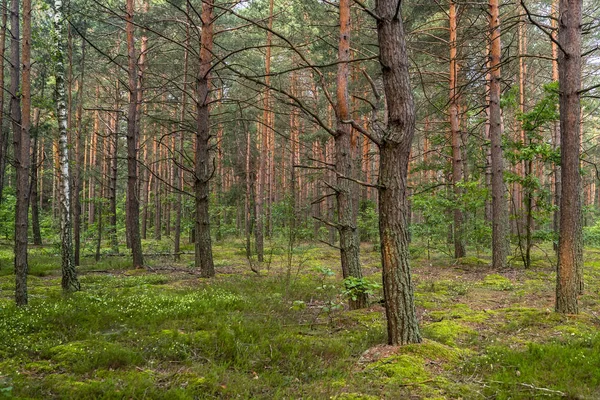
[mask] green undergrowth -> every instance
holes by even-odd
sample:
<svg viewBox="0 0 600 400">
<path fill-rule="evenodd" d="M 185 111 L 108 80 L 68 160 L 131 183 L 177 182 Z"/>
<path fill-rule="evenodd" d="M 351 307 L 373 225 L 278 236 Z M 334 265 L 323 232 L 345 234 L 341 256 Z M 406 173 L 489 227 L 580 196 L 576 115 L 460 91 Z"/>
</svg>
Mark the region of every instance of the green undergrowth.
<svg viewBox="0 0 600 400">
<path fill-rule="evenodd" d="M 582 297 L 582 315 L 565 317 L 552 312 L 553 269 L 540 266 L 526 271 L 493 271 L 479 257 L 433 267 L 422 259 L 414 260 L 416 300 L 424 341 L 420 344 L 397 347 L 382 346 L 386 341 L 385 309 L 377 302 L 383 294 L 376 292 L 368 309 L 348 311 L 336 251 L 311 244 L 298 245 L 289 264 L 283 245 L 271 244 L 270 261 L 261 266 L 261 275 L 249 272 L 241 241 L 215 244 L 216 279 L 201 279 L 190 270 L 191 256 L 184 256 L 180 264 L 158 258 L 149 260 L 152 270 L 130 270 L 126 257 L 104 257 L 98 264 L 85 257 L 80 276 L 83 291 L 65 297 L 61 292 L 59 259 L 45 248 L 31 250 L 30 305 L 20 309 L 13 305 L 14 276 L 8 265 L 10 254 L 0 250 L 0 397 L 24 399 L 188 399 L 233 398 L 266 399 L 300 398 L 313 399 L 520 399 L 561 397 L 583 399 L 600 398 L 600 352 L 598 288 L 600 281 L 600 259 L 586 265 L 587 294 Z M 366 247 L 362 249 L 369 281 L 379 280 L 378 254 Z M 152 246 L 161 251 L 159 241 Z"/>
</svg>

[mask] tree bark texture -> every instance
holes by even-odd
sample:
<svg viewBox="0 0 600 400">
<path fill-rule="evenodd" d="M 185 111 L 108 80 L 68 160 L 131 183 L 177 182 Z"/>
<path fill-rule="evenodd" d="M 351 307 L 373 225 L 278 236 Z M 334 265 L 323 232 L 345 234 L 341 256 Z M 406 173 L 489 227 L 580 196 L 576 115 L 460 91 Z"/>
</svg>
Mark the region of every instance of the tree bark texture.
<svg viewBox="0 0 600 400">
<path fill-rule="evenodd" d="M 508 225 L 508 209 L 505 183 L 503 178 L 504 170 L 504 164 L 502 144 L 502 118 L 500 106 L 500 79 L 501 75 L 500 66 L 501 51 L 499 5 L 499 0 L 489 0 L 490 32 L 490 53 L 489 112 L 489 128 L 491 144 L 492 193 L 492 264 L 494 269 L 499 270 L 505 268 L 509 248 Z"/>
<path fill-rule="evenodd" d="M 388 343 L 394 345 L 422 342 L 418 325 L 410 270 L 408 244 L 409 240 L 407 206 L 407 175 L 411 146 L 415 128 L 415 112 L 408 70 L 408 60 L 405 37 L 399 2 L 395 0 L 377 0 L 376 5 L 378 40 L 380 52 L 379 60 L 382 68 L 384 89 L 387 101 L 387 128 L 380 142 L 379 208 L 380 212 L 379 227 L 381 244 L 384 294 L 387 321 Z"/>
<path fill-rule="evenodd" d="M 353 194 L 358 192 L 356 184 L 347 178 L 353 178 L 354 169 L 351 145 L 352 127 L 349 121 L 351 117 L 349 107 L 348 79 L 349 75 L 351 22 L 350 9 L 350 0 L 340 0 L 339 7 L 340 33 L 339 32 L 337 83 L 336 131 L 334 136 L 336 153 L 335 165 L 336 173 L 336 196 L 338 211 L 338 229 L 340 237 L 340 252 L 343 277 L 362 278 L 359 254 L 360 246 L 357 223 L 358 211 L 353 200 Z M 367 303 L 367 297 L 364 293 L 359 295 L 355 301 L 350 300 L 350 309 L 356 309 L 366 307 Z"/>
<path fill-rule="evenodd" d="M 2 21 L 0 29 L 0 110 L 4 110 L 4 101 L 5 89 L 4 78 L 5 76 L 4 69 L 6 42 L 7 21 L 8 17 L 7 6 L 7 0 L 2 0 L 0 7 L 1 7 L 0 11 L 2 14 Z M 4 180 L 5 172 L 8 138 L 4 130 L 4 112 L 0 112 L 0 204 L 2 203 L 3 199 Z"/>
<path fill-rule="evenodd" d="M 457 82 L 459 67 L 457 60 L 457 3 L 453 0 L 450 3 L 449 14 L 450 36 L 450 69 L 449 73 L 450 95 L 450 105 L 449 109 L 452 147 L 452 182 L 454 190 L 454 204 L 453 217 L 454 223 L 453 227 L 454 257 L 458 259 L 466 256 L 463 228 L 463 213 L 460 207 L 462 194 L 462 190 L 459 185 L 463 180 L 463 161 L 461 147 L 461 136 L 459 116 L 459 107 L 458 82 Z"/>
<path fill-rule="evenodd" d="M 561 172 L 562 178 L 560 212 L 560 228 L 556 293 L 556 312 L 570 314 L 578 314 L 578 295 L 583 285 L 581 274 L 583 260 L 582 249 L 581 200 L 580 153 L 580 123 L 581 107 L 580 100 L 581 78 L 581 40 L 582 0 L 559 0 L 559 26 L 558 41 L 562 50 L 558 55 L 560 119 L 561 154 Z"/>
<path fill-rule="evenodd" d="M 77 100 L 76 123 L 75 152 L 75 164 L 73 180 L 73 227 L 74 249 L 74 262 L 76 266 L 80 265 L 81 229 L 81 215 L 82 213 L 81 198 L 83 179 L 84 159 L 84 154 L 85 150 L 83 140 L 84 135 L 82 122 L 83 114 L 83 97 L 84 85 L 85 63 L 85 40 L 82 39 L 81 46 L 81 56 L 80 79 L 78 85 L 78 95 Z"/>
<path fill-rule="evenodd" d="M 196 219 L 195 226 L 196 230 L 195 247 L 195 265 L 200 271 L 202 277 L 211 277 L 215 275 L 210 232 L 209 203 L 209 183 L 212 173 L 209 150 L 210 145 L 209 118 L 209 75 L 212 64 L 213 32 L 213 10 L 214 0 L 207 0 L 202 2 L 202 10 L 201 17 L 202 21 L 201 46 L 196 94 L 197 112 L 197 121 L 194 188 L 195 192 Z"/>
<path fill-rule="evenodd" d="M 64 292 L 80 291 L 80 284 L 78 280 L 74 261 L 72 237 L 72 224 L 70 203 L 71 199 L 67 124 L 67 109 L 65 75 L 65 57 L 63 33 L 65 29 L 65 23 L 62 0 L 54 0 L 54 7 L 55 63 L 56 77 L 56 101 L 59 137 L 60 167 L 60 182 L 59 197 L 62 258 L 62 287 Z"/>
<path fill-rule="evenodd" d="M 138 149 L 138 137 L 136 128 L 138 107 L 138 69 L 134 35 L 134 0 L 127 0 L 126 7 L 126 25 L 128 56 L 128 74 L 129 98 L 127 128 L 127 159 L 128 169 L 127 192 L 127 211 L 126 216 L 127 222 L 126 226 L 131 247 L 133 263 L 134 268 L 138 268 L 144 265 L 141 242 L 139 214 L 138 167 L 138 161 L 137 157 Z"/>
<path fill-rule="evenodd" d="M 27 253 L 28 245 L 28 216 L 29 194 L 29 164 L 30 160 L 29 151 L 30 144 L 29 129 L 22 124 L 21 103 L 22 88 L 20 84 L 21 59 L 20 40 L 20 0 L 11 0 L 10 14 L 11 26 L 10 32 L 11 36 L 11 80 L 10 84 L 11 106 L 11 114 L 13 133 L 16 196 L 15 219 L 15 255 L 14 262 L 16 283 L 15 294 L 16 305 L 25 306 L 28 301 L 27 285 L 28 263 Z M 29 1 L 29 12 L 31 4 Z"/>
</svg>

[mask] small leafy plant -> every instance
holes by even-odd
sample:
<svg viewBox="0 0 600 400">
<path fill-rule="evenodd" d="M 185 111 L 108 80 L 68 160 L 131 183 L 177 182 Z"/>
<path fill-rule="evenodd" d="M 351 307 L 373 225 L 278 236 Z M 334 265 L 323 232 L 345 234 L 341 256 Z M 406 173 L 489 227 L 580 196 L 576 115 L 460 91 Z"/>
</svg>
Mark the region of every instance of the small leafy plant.
<svg viewBox="0 0 600 400">
<path fill-rule="evenodd" d="M 348 277 L 343 281 L 344 287 L 342 294 L 347 298 L 355 302 L 361 295 L 365 294 L 368 296 L 372 295 L 381 288 L 381 284 L 374 282 L 368 280 L 364 278 Z"/>
</svg>

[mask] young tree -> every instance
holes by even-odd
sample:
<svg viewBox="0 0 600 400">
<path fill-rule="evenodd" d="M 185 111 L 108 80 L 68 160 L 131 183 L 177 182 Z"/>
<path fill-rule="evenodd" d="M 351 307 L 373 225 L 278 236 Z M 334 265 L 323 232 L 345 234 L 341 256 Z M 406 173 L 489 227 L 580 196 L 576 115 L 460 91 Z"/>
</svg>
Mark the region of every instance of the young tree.
<svg viewBox="0 0 600 400">
<path fill-rule="evenodd" d="M 583 262 L 582 250 L 583 242 L 581 219 L 580 136 L 580 122 L 581 106 L 580 101 L 581 79 L 581 46 L 582 0 L 559 0 L 559 25 L 558 38 L 559 52 L 558 56 L 560 119 L 561 155 L 561 175 L 562 179 L 560 205 L 560 228 L 556 293 L 556 312 L 570 314 L 578 314 L 578 296 L 583 286 L 582 272 Z"/>
<path fill-rule="evenodd" d="M 379 187 L 379 207 L 380 213 L 379 226 L 381 243 L 383 282 L 387 321 L 388 343 L 394 345 L 422 342 L 416 314 L 409 261 L 409 241 L 407 183 L 408 164 L 415 127 L 415 112 L 411 86 L 409 78 L 407 50 L 402 18 L 400 14 L 400 2 L 396 0 L 377 0 L 375 9 L 380 55 L 379 59 L 383 74 L 383 82 L 387 103 L 387 125 L 383 136 L 379 142 L 380 154 Z"/>
<path fill-rule="evenodd" d="M 68 143 L 67 132 L 67 107 L 65 77 L 65 57 L 63 33 L 65 32 L 65 19 L 62 0 L 54 0 L 54 31 L 54 54 L 56 89 L 56 101 L 59 136 L 60 166 L 60 180 L 59 199 L 61 230 L 62 268 L 62 287 L 64 292 L 80 291 L 80 284 L 77 277 L 73 255 L 71 210 L 70 205 L 71 198 Z"/>
</svg>

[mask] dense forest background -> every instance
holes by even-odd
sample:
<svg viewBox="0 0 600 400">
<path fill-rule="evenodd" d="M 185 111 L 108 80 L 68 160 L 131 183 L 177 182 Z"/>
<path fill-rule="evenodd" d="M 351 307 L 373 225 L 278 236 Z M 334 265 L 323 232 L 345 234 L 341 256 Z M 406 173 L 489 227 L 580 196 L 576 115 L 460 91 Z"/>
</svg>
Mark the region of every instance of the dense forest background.
<svg viewBox="0 0 600 400">
<path fill-rule="evenodd" d="M 338 256 L 311 273 L 322 281 L 340 273 L 345 308 L 361 310 L 381 298 L 387 320 L 387 342 L 392 345 L 422 342 L 408 261 L 411 257 L 431 266 L 445 257 L 453 265 L 488 265 L 496 272 L 552 267 L 557 273 L 553 308 L 561 314 L 577 315 L 585 286 L 584 252 L 600 246 L 600 101 L 600 5 L 593 1 L 484 1 L 158 0 L 1 0 L 0 45 L 0 238 L 10 257 L 0 259 L 0 270 L 14 270 L 15 285 L 1 295 L 23 307 L 28 303 L 29 258 L 40 250 L 61 262 L 61 286 L 67 294 L 87 289 L 77 274 L 109 260 L 123 260 L 123 267 L 152 270 L 171 264 L 210 279 L 224 267 L 217 254 L 229 246 L 240 252 L 243 269 L 261 277 L 277 266 L 289 281 L 307 259 L 301 249 L 309 245 Z M 382 279 L 373 280 L 363 258 L 380 251 Z"/>
</svg>

